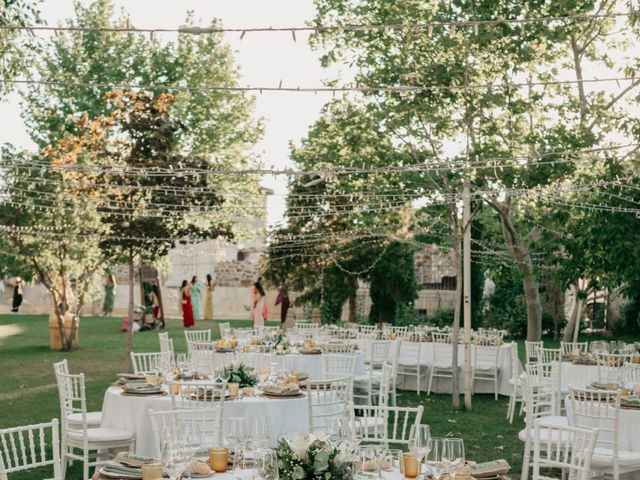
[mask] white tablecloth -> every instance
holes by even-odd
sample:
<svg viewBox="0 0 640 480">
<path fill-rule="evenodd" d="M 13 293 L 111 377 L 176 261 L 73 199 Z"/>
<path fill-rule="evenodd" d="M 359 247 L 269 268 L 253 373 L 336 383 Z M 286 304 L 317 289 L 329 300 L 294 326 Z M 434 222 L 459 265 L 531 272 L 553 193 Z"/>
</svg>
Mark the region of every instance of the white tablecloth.
<svg viewBox="0 0 640 480">
<path fill-rule="evenodd" d="M 148 409 L 168 410 L 172 408 L 170 396 L 153 396 L 145 397 L 125 396 L 121 395 L 122 390 L 117 387 L 110 387 L 105 393 L 102 410 L 102 426 L 127 430 L 136 434 L 136 453 L 140 455 L 155 457 L 159 455 L 155 448 Z M 269 419 L 271 432 L 275 440 L 282 436 L 308 430 L 308 401 L 306 397 L 290 399 L 270 399 L 262 397 L 245 397 L 240 400 L 224 401 L 223 426 L 226 426 L 226 420 L 231 417 L 259 417 Z"/>
<path fill-rule="evenodd" d="M 282 355 L 274 355 L 274 360 L 279 366 L 284 367 L 294 372 L 303 373 L 307 373 L 310 379 L 315 380 L 323 379 L 323 375 L 322 354 L 309 354 L 290 353 Z M 361 376 L 366 373 L 362 351 L 358 350 L 354 352 L 356 356 L 355 376 Z M 224 353 L 214 352 L 215 365 L 223 365 L 228 363 L 234 354 L 230 353 Z M 254 354 L 257 355 L 272 355 L 270 354 Z"/>
<path fill-rule="evenodd" d="M 512 374 L 512 370 L 510 348 L 510 344 L 504 344 L 500 346 L 498 357 L 498 393 L 501 395 L 510 395 L 511 388 L 509 382 Z M 420 364 L 425 367 L 429 368 L 433 360 L 433 342 L 420 342 Z M 451 380 L 446 378 L 440 378 L 436 377 L 433 381 L 432 391 L 438 393 L 451 393 Z M 415 376 L 402 376 L 398 379 L 397 388 L 404 390 L 416 390 L 416 380 Z M 459 345 L 458 355 L 459 369 L 459 392 L 464 391 L 464 379 L 463 375 L 464 355 L 464 350 L 463 345 Z M 477 381 L 475 388 L 475 393 L 493 393 L 494 389 L 493 382 L 487 381 Z M 414 362 L 415 356 L 403 354 L 403 350 L 401 347 L 400 356 L 400 363 Z M 518 376 L 523 370 L 522 365 L 518 361 Z M 427 382 L 420 386 L 426 391 L 428 383 L 428 375 Z M 358 342 L 367 342 L 372 340 L 358 340 Z M 451 348 L 450 344 L 445 346 Z M 392 357 L 388 361 L 393 361 Z M 391 349 L 392 354 L 394 349 Z"/>
<path fill-rule="evenodd" d="M 595 365 L 577 365 L 570 362 L 561 362 L 561 386 L 562 392 L 568 393 L 570 387 L 579 388 L 588 388 L 592 382 L 598 382 L 598 367 Z"/>
</svg>

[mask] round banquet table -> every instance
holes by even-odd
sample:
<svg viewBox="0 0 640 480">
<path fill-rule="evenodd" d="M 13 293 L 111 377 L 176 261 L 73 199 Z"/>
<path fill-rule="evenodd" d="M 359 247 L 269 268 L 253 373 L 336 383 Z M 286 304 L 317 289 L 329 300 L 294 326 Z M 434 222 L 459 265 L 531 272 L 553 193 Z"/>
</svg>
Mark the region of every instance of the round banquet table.
<svg viewBox="0 0 640 480">
<path fill-rule="evenodd" d="M 562 392 L 567 393 L 570 387 L 577 388 L 589 388 L 592 382 L 598 382 L 598 369 L 597 365 L 590 365 L 574 364 L 570 362 L 561 362 L 561 377 L 560 379 Z"/>
<path fill-rule="evenodd" d="M 511 388 L 509 381 L 512 375 L 512 369 L 510 349 L 510 343 L 500 345 L 497 362 L 498 370 L 498 393 L 502 395 L 510 396 Z M 420 364 L 425 367 L 429 368 L 433 360 L 433 342 L 420 342 Z M 436 393 L 451 393 L 452 387 L 450 379 L 434 377 L 432 391 Z M 403 390 L 416 390 L 416 380 L 415 376 L 408 376 L 400 375 L 398 379 L 397 388 Z M 459 345 L 458 357 L 459 365 L 459 391 L 464 391 L 464 376 L 462 373 L 464 362 L 464 349 L 463 345 Z M 474 388 L 475 393 L 493 393 L 494 386 L 492 381 L 478 381 Z M 416 360 L 414 355 L 408 356 L 401 347 L 399 359 L 399 363 L 415 363 Z M 372 341 L 365 339 L 357 339 L 361 349 L 363 349 L 362 343 Z M 428 374 L 427 381 L 422 383 L 421 388 L 426 391 L 428 383 Z M 523 370 L 522 365 L 518 361 L 518 376 Z M 451 349 L 451 345 L 445 345 L 445 347 Z M 391 349 L 390 356 L 393 354 L 393 349 Z M 388 361 L 393 362 L 392 357 Z"/>
<path fill-rule="evenodd" d="M 285 354 L 275 354 L 274 359 L 278 364 L 280 368 L 285 368 L 293 372 L 305 373 L 308 374 L 310 379 L 315 380 L 323 379 L 323 369 L 322 354 L 302 354 L 293 352 Z M 366 374 L 363 353 L 361 350 L 355 350 L 356 357 L 355 376 L 362 376 Z M 233 353 L 226 353 L 214 352 L 214 358 L 215 364 L 220 365 L 227 364 L 233 356 Z M 272 355 L 270 354 L 261 354 L 257 353 L 253 355 Z"/>
<path fill-rule="evenodd" d="M 136 454 L 157 458 L 159 454 L 154 445 L 152 429 L 148 410 L 170 410 L 172 405 L 170 396 L 126 396 L 122 395 L 122 389 L 118 387 L 109 387 L 105 393 L 103 401 L 101 426 L 105 427 L 123 429 L 135 433 L 136 439 Z M 291 399 L 278 399 L 259 397 L 244 397 L 238 400 L 229 400 L 224 402 L 223 426 L 229 417 L 263 417 L 269 420 L 270 430 L 275 441 L 283 435 L 293 434 L 308 429 L 308 400 L 305 396 Z"/>
</svg>

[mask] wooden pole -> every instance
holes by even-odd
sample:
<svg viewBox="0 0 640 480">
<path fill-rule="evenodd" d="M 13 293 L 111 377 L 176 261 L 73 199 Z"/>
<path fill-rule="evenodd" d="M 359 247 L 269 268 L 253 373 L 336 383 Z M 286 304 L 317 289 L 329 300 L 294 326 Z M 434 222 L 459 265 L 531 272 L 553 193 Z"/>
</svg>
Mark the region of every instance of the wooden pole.
<svg viewBox="0 0 640 480">
<path fill-rule="evenodd" d="M 463 296 L 464 337 L 463 341 L 464 349 L 464 398 L 465 408 L 470 411 L 472 408 L 472 386 L 471 363 L 471 231 L 470 224 L 471 220 L 470 197 L 470 189 L 468 180 L 464 180 L 463 190 Z"/>
</svg>

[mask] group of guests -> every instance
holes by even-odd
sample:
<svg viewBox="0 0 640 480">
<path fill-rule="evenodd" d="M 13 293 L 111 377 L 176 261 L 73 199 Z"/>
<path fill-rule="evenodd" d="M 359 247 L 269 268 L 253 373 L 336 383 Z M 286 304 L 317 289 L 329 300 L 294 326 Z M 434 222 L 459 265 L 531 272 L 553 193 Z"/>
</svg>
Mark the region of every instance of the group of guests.
<svg viewBox="0 0 640 480">
<path fill-rule="evenodd" d="M 194 326 L 196 320 L 200 320 L 201 295 L 203 291 L 203 285 L 195 274 L 190 283 L 186 280 L 183 280 L 180 292 L 180 300 L 179 307 L 182 313 L 184 327 L 189 328 Z M 216 284 L 213 280 L 211 275 L 207 273 L 204 285 L 205 300 L 204 311 L 204 320 L 213 320 L 213 293 Z"/>
</svg>

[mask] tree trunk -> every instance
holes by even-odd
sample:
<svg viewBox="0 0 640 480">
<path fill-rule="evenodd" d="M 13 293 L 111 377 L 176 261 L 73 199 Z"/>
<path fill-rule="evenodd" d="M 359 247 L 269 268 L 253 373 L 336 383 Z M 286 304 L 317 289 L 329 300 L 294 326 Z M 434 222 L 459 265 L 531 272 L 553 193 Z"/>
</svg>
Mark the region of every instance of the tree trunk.
<svg viewBox="0 0 640 480">
<path fill-rule="evenodd" d="M 127 335 L 125 354 L 125 363 L 127 372 L 132 372 L 133 368 L 131 361 L 132 344 L 133 330 L 132 330 L 134 311 L 134 257 L 133 252 L 130 252 L 128 262 L 129 295 L 128 308 Z"/>
<path fill-rule="evenodd" d="M 348 299 L 348 321 L 351 323 L 356 323 L 357 319 L 357 291 L 358 287 L 357 278 L 350 278 L 351 284 L 351 293 Z"/>
<path fill-rule="evenodd" d="M 566 326 L 564 330 L 563 335 L 562 342 L 571 342 L 572 340 L 577 318 L 578 318 L 579 304 L 581 301 L 579 298 L 579 286 L 576 282 L 572 287 L 574 291 L 574 304 Z"/>
<path fill-rule="evenodd" d="M 462 258 L 460 248 L 460 240 L 459 223 L 456 221 L 455 231 L 454 260 L 456 271 L 456 285 L 454 305 L 454 316 L 452 336 L 452 370 L 452 406 L 457 409 L 460 404 L 459 391 L 458 348 L 454 348 L 458 345 L 459 337 L 462 295 Z"/>
</svg>

